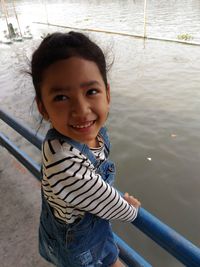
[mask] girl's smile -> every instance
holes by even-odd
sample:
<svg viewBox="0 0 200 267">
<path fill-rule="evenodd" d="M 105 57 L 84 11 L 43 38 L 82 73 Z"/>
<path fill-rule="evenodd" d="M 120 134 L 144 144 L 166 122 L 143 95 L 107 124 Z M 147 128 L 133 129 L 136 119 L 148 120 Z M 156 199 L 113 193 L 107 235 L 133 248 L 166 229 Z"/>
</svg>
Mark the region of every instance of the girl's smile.
<svg viewBox="0 0 200 267">
<path fill-rule="evenodd" d="M 71 127 L 77 130 L 81 131 L 88 130 L 90 127 L 91 129 L 91 126 L 95 123 L 95 119 L 94 121 L 90 121 L 83 123 L 72 125 L 70 125 Z"/>
<path fill-rule="evenodd" d="M 72 57 L 65 60 L 61 60 L 49 66 L 45 72 L 41 88 L 42 101 L 38 101 L 38 108 L 45 119 L 50 120 L 53 127 L 62 134 L 82 143 L 86 144 L 90 147 L 95 147 L 97 144 L 96 138 L 100 129 L 104 124 L 108 116 L 110 100 L 110 89 L 106 87 L 96 63 L 79 57 Z"/>
</svg>

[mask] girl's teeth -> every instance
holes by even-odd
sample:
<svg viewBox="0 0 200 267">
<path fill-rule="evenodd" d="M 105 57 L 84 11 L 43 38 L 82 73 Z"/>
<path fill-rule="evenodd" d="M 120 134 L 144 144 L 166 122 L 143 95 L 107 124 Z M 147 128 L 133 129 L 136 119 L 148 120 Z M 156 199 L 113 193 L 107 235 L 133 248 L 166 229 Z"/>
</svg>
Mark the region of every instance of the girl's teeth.
<svg viewBox="0 0 200 267">
<path fill-rule="evenodd" d="M 74 125 L 71 127 L 78 128 L 86 128 L 92 125 L 93 123 L 94 122 L 90 122 L 84 125 Z"/>
</svg>

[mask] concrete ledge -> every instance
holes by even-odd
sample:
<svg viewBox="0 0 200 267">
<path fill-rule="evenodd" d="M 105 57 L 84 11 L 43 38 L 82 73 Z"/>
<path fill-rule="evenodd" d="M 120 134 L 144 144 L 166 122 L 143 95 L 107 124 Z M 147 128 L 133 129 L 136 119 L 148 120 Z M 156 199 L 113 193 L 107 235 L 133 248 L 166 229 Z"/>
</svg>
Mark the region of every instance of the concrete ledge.
<svg viewBox="0 0 200 267">
<path fill-rule="evenodd" d="M 41 258 L 38 252 L 38 225 L 40 210 L 40 183 L 19 163 L 3 148 L 0 145 L 0 216 L 1 220 L 0 227 L 0 257 L 1 267 L 9 267 L 13 266 L 26 267 L 48 267 L 53 266 Z"/>
</svg>

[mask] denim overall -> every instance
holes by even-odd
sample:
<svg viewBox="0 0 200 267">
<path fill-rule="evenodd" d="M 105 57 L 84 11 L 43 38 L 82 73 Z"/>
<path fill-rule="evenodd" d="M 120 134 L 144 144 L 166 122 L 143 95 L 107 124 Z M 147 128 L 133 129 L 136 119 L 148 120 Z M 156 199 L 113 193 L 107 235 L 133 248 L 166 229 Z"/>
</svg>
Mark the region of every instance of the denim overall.
<svg viewBox="0 0 200 267">
<path fill-rule="evenodd" d="M 119 251 L 115 243 L 109 220 L 105 220 L 87 212 L 86 211 L 84 217 L 71 224 L 66 224 L 54 217 L 52 210 L 44 196 L 42 190 L 42 209 L 40 218 L 39 235 L 39 249 L 41 256 L 58 267 L 107 267 L 112 265 L 117 260 Z M 87 145 L 79 143 L 58 133 L 55 129 L 50 129 L 46 136 L 46 140 L 60 139 L 65 141 L 72 146 L 77 149 L 88 158 L 95 167 L 97 172 L 107 183 L 112 184 L 115 176 L 115 167 L 113 162 L 106 160 L 102 163 L 98 161 L 90 150 Z M 110 143 L 105 128 L 101 128 L 100 134 L 104 141 L 106 157 L 106 159 L 109 153 Z"/>
</svg>

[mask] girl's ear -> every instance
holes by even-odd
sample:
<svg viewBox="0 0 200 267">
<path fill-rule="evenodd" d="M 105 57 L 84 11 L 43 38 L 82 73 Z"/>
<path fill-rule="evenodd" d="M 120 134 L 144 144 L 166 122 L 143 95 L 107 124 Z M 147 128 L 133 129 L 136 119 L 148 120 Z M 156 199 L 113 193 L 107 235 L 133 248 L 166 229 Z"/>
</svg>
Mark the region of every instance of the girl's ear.
<svg viewBox="0 0 200 267">
<path fill-rule="evenodd" d="M 47 113 L 45 108 L 41 100 L 38 99 L 38 97 L 35 98 L 37 105 L 38 109 L 40 113 L 45 120 L 49 120 L 49 118 L 48 113 Z"/>
<path fill-rule="evenodd" d="M 108 104 L 110 104 L 110 84 L 107 84 L 107 86 L 106 91 Z"/>
</svg>

